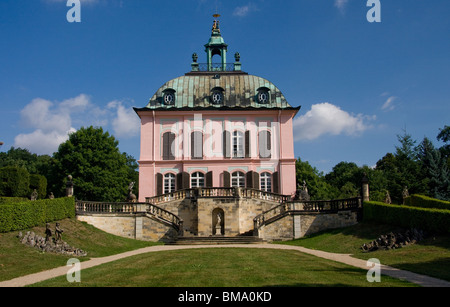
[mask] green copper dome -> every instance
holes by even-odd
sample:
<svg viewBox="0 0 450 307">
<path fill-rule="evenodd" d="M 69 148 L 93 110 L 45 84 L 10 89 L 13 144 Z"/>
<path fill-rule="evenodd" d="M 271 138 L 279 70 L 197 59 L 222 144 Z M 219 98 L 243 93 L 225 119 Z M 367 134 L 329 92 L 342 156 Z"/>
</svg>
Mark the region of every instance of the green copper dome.
<svg viewBox="0 0 450 307">
<path fill-rule="evenodd" d="M 167 82 L 157 90 L 146 107 L 148 109 L 176 109 L 199 108 L 275 108 L 279 109 L 284 108 L 292 108 L 288 103 L 280 90 L 272 83 L 266 79 L 256 76 L 240 73 L 237 74 L 229 73 L 216 74 L 212 73 L 189 73 L 184 76 L 176 78 Z M 222 94 L 222 100 L 214 100 L 214 93 Z"/>
<path fill-rule="evenodd" d="M 198 56 L 195 52 L 192 57 L 192 71 L 167 82 L 156 91 L 145 108 L 134 110 L 138 111 L 149 110 L 169 110 L 238 109 L 300 109 L 291 107 L 282 93 L 273 83 L 263 78 L 245 73 L 241 71 L 240 54 L 235 53 L 235 63 L 226 64 L 227 45 L 221 35 L 219 21 L 215 19 L 213 25 L 211 37 L 205 47 L 207 58 L 207 63 L 197 63 Z M 221 63 L 212 63 L 213 55 L 220 55 Z M 214 15 L 216 19 L 220 15 Z"/>
</svg>

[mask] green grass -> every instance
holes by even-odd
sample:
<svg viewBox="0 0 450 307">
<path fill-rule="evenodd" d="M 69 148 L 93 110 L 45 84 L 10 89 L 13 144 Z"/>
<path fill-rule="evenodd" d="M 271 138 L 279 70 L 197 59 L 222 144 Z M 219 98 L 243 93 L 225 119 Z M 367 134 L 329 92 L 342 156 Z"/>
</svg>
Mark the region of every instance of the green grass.
<svg viewBox="0 0 450 307">
<path fill-rule="evenodd" d="M 21 244 L 17 237 L 18 231 L 13 232 L 0 234 L 0 281 L 9 280 L 17 277 L 42 271 L 66 265 L 68 259 L 72 257 L 48 253 L 44 253 L 40 252 L 36 249 Z M 92 257 L 102 257 L 137 249 L 148 246 L 155 245 L 155 243 L 145 242 L 124 238 L 118 237 L 99 230 L 88 224 L 80 222 L 75 219 L 67 219 L 60 221 L 61 227 L 64 231 L 63 236 L 63 240 L 67 242 L 71 246 L 82 249 L 88 252 L 87 257 L 80 257 L 80 261 L 88 260 Z M 29 229 L 40 235 L 44 236 L 45 230 L 45 226 Z M 50 223 L 53 228 L 55 223 Z M 21 230 L 24 233 L 28 230 Z"/>
<path fill-rule="evenodd" d="M 213 248 L 209 249 L 196 249 L 150 253 L 131 257 L 81 271 L 81 283 L 68 283 L 65 276 L 45 281 L 34 285 L 42 287 L 207 287 L 297 287 L 301 286 L 310 287 L 375 287 L 414 286 L 409 283 L 383 276 L 380 283 L 369 283 L 366 279 L 366 271 L 343 264 L 315 257 L 295 251 L 283 250 L 236 248 Z"/>
<path fill-rule="evenodd" d="M 394 231 L 398 231 L 405 230 L 397 227 L 364 222 L 351 227 L 327 231 L 296 240 L 280 243 L 285 244 L 301 246 L 312 249 L 320 250 L 337 253 L 351 254 L 357 258 L 367 260 L 371 258 L 378 258 L 382 264 L 450 281 L 450 235 L 429 235 L 429 237 L 419 243 L 394 250 L 380 251 L 365 253 L 360 250 L 360 246 L 365 243 L 371 242 L 381 235 Z"/>
<path fill-rule="evenodd" d="M 154 286 L 158 287 L 173 286 L 185 287 L 274 286 L 408 286 L 412 285 L 382 275 L 382 283 L 369 284 L 366 280 L 366 271 L 342 264 L 293 251 L 282 250 L 211 248 L 150 253 L 124 259 L 82 271 L 80 284 L 68 284 L 65 276 L 37 284 L 41 286 Z M 360 246 L 377 238 L 381 234 L 397 230 L 391 226 L 363 223 L 351 227 L 324 232 L 306 238 L 283 243 L 303 246 L 308 248 L 340 253 L 351 254 L 360 259 L 378 258 L 384 264 L 443 279 L 450 280 L 450 236 L 440 236 L 432 237 L 417 244 L 399 250 L 364 253 L 359 250 Z M 0 281 L 7 280 L 17 277 L 65 265 L 70 257 L 59 255 L 41 253 L 32 248 L 22 245 L 16 237 L 18 231 L 0 235 Z M 103 257 L 156 244 L 113 236 L 74 219 L 67 219 L 60 222 L 64 230 L 63 239 L 72 246 L 86 250 L 89 256 L 79 259 L 84 261 L 94 257 Z M 34 232 L 44 234 L 44 227 L 35 227 Z"/>
</svg>

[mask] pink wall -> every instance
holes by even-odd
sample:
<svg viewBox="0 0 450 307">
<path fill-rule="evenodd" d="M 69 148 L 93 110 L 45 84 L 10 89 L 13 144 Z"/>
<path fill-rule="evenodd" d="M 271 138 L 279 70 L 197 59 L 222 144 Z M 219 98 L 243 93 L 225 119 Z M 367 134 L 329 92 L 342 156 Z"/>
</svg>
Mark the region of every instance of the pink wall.
<svg viewBox="0 0 450 307">
<path fill-rule="evenodd" d="M 260 173 L 265 172 L 273 173 L 278 172 L 280 176 L 279 180 L 280 194 L 293 195 L 296 189 L 295 170 L 295 162 L 292 125 L 292 120 L 295 115 L 296 110 L 238 111 L 229 111 L 207 111 L 200 113 L 177 111 L 170 112 L 139 111 L 138 113 L 141 118 L 141 154 L 139 162 L 140 168 L 139 201 L 145 201 L 145 198 L 155 196 L 156 190 L 155 177 L 157 173 L 164 174 L 168 172 L 186 172 L 191 174 L 197 171 L 202 173 L 213 172 L 213 187 L 223 187 L 222 173 L 226 171 L 233 172 L 238 170 L 244 172 L 252 171 Z M 250 156 L 245 158 L 223 158 L 223 140 L 222 133 L 224 129 L 230 131 L 250 131 Z M 203 160 L 191 159 L 191 135 L 192 131 L 203 131 Z M 271 134 L 271 159 L 263 159 L 259 158 L 259 143 L 258 132 L 268 130 Z M 176 135 L 172 152 L 175 157 L 175 161 L 163 161 L 162 137 L 165 132 L 171 132 Z"/>
</svg>

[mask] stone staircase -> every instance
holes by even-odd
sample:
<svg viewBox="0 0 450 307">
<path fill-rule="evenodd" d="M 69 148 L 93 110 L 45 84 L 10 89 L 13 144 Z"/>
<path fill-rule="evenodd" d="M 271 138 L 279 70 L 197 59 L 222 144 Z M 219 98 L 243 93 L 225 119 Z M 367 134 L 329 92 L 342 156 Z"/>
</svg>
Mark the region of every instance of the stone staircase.
<svg viewBox="0 0 450 307">
<path fill-rule="evenodd" d="M 193 236 L 189 237 L 185 236 L 186 237 L 180 237 L 175 241 L 168 245 L 212 245 L 235 244 L 257 244 L 266 243 L 264 240 L 257 237 L 251 236 L 237 236 L 231 237 L 221 236 L 199 237 Z"/>
</svg>

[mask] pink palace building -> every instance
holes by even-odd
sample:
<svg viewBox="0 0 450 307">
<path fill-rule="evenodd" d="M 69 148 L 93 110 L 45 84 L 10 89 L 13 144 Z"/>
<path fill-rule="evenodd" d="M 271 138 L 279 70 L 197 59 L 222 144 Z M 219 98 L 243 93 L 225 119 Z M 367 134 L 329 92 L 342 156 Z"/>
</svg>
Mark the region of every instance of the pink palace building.
<svg viewBox="0 0 450 307">
<path fill-rule="evenodd" d="M 144 202 L 150 198 L 186 189 L 203 188 L 239 188 L 252 189 L 294 197 L 296 190 L 296 178 L 293 133 L 293 119 L 301 107 L 292 107 L 278 88 L 268 80 L 242 71 L 239 53 L 234 54 L 234 63 L 227 63 L 227 45 L 221 35 L 219 21 L 215 19 L 211 36 L 205 47 L 206 55 L 206 63 L 199 63 L 197 54 L 192 54 L 193 61 L 191 71 L 162 85 L 156 92 L 144 108 L 134 108 L 141 120 L 141 148 L 139 164 L 139 201 Z M 212 58 L 221 60 L 213 64 Z"/>
</svg>

